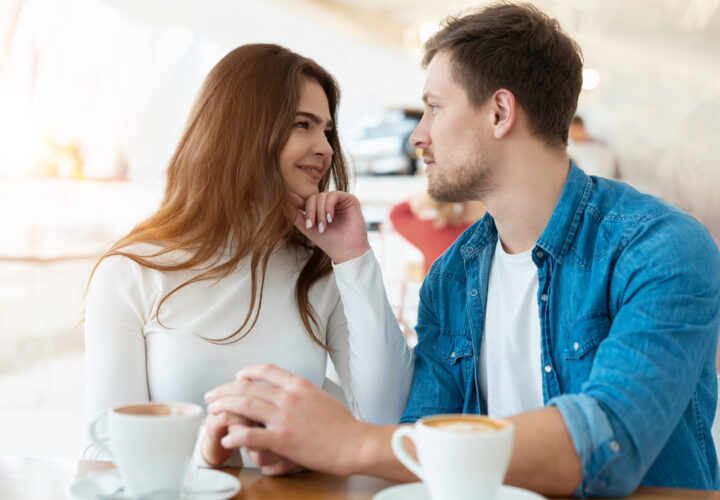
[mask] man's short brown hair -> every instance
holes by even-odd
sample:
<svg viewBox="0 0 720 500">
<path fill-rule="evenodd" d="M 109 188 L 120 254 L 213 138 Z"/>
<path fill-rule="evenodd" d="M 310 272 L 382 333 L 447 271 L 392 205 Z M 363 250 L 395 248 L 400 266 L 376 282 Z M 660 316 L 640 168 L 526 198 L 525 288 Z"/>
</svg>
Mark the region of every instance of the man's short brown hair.
<svg viewBox="0 0 720 500">
<path fill-rule="evenodd" d="M 497 89 L 504 88 L 512 92 L 518 104 L 528 115 L 531 132 L 552 145 L 567 145 L 568 129 L 575 112 L 582 83 L 582 55 L 579 46 L 562 30 L 557 22 L 530 4 L 516 4 L 501 2 L 467 15 L 445 19 L 443 28 L 426 42 L 423 66 L 427 66 L 438 51 L 447 51 L 451 57 L 452 77 L 466 89 L 470 102 L 476 106 L 483 104 Z"/>
</svg>

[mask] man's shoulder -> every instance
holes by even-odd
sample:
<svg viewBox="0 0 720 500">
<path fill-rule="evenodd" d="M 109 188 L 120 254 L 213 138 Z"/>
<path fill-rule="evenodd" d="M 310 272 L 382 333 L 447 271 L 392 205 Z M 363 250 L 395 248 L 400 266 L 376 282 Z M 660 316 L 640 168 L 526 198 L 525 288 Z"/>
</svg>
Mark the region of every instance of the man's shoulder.
<svg viewBox="0 0 720 500">
<path fill-rule="evenodd" d="M 629 229 L 636 228 L 660 218 L 667 224 L 676 225 L 687 225 L 695 227 L 703 227 L 695 219 L 680 209 L 655 196 L 640 191 L 626 183 L 599 177 L 592 177 L 594 185 L 593 191 L 585 207 L 586 216 L 598 223 L 613 224 Z"/>
<path fill-rule="evenodd" d="M 593 176 L 594 188 L 585 208 L 584 227 L 580 229 L 578 245 L 588 244 L 582 238 L 602 239 L 607 243 L 623 247 L 632 242 L 654 242 L 653 246 L 660 244 L 671 247 L 681 247 L 690 252 L 704 247 L 715 252 L 716 247 L 709 233 L 702 224 L 689 214 L 657 197 L 649 194 L 643 193 L 626 183 Z"/>
</svg>

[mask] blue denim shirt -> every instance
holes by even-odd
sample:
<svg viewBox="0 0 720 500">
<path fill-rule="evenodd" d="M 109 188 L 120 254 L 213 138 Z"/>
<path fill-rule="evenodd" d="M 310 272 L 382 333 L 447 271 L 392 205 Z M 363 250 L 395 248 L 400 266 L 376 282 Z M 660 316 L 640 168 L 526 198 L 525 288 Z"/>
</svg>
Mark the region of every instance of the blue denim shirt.
<svg viewBox="0 0 720 500">
<path fill-rule="evenodd" d="M 696 220 L 658 199 L 640 193 L 624 183 L 588 176 L 571 163 L 568 177 L 549 222 L 532 251 L 539 278 L 538 298 L 541 332 L 542 391 L 545 405 L 555 405 L 563 416 L 582 465 L 583 479 L 576 496 L 626 496 L 641 485 L 707 489 L 719 489 L 718 463 L 710 431 L 717 399 L 715 356 L 720 324 L 720 254 L 710 235 Z M 498 237 L 492 217 L 488 214 L 469 228 L 433 265 L 421 287 L 413 384 L 402 422 L 412 422 L 425 415 L 451 412 L 486 413 L 486 405 L 479 393 L 478 364 L 491 260 Z"/>
</svg>

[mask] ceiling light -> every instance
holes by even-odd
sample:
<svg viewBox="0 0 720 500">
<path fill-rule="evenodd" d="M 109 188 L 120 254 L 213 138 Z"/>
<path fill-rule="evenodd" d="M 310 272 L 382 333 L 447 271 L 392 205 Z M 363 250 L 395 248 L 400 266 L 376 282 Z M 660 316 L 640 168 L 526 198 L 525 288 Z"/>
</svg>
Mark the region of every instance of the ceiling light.
<svg viewBox="0 0 720 500">
<path fill-rule="evenodd" d="M 592 68 L 587 68 L 583 70 L 583 81 L 582 88 L 585 90 L 593 90 L 599 85 L 600 75 L 598 71 Z"/>
<path fill-rule="evenodd" d="M 441 28 L 437 22 L 424 22 L 419 29 L 419 34 L 420 40 L 424 43 L 436 32 Z"/>
</svg>

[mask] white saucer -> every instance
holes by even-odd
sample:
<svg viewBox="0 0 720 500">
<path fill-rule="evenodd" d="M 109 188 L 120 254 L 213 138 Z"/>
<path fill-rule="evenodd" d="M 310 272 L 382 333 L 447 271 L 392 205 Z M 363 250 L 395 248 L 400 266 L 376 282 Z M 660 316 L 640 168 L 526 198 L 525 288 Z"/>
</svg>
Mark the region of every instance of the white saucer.
<svg viewBox="0 0 720 500">
<path fill-rule="evenodd" d="M 121 476 L 117 470 L 111 470 L 100 473 L 92 473 L 72 483 L 66 490 L 67 497 L 74 500 L 95 500 L 99 497 L 115 500 L 129 500 L 127 494 L 122 491 L 116 494 L 112 493 L 119 490 L 122 484 Z M 234 497 L 241 489 L 241 483 L 237 478 L 229 474 L 213 469 L 198 468 L 192 471 L 191 481 L 185 486 L 189 490 L 208 490 L 231 489 L 230 491 L 219 494 L 211 494 L 195 495 L 183 497 L 194 500 L 223 500 Z"/>
<path fill-rule="evenodd" d="M 429 500 L 429 494 L 424 484 L 420 482 L 415 482 L 391 487 L 381 491 L 374 496 L 372 500 Z M 510 486 L 502 485 L 493 500 L 548 500 L 544 497 L 531 491 L 524 489 Z"/>
</svg>

